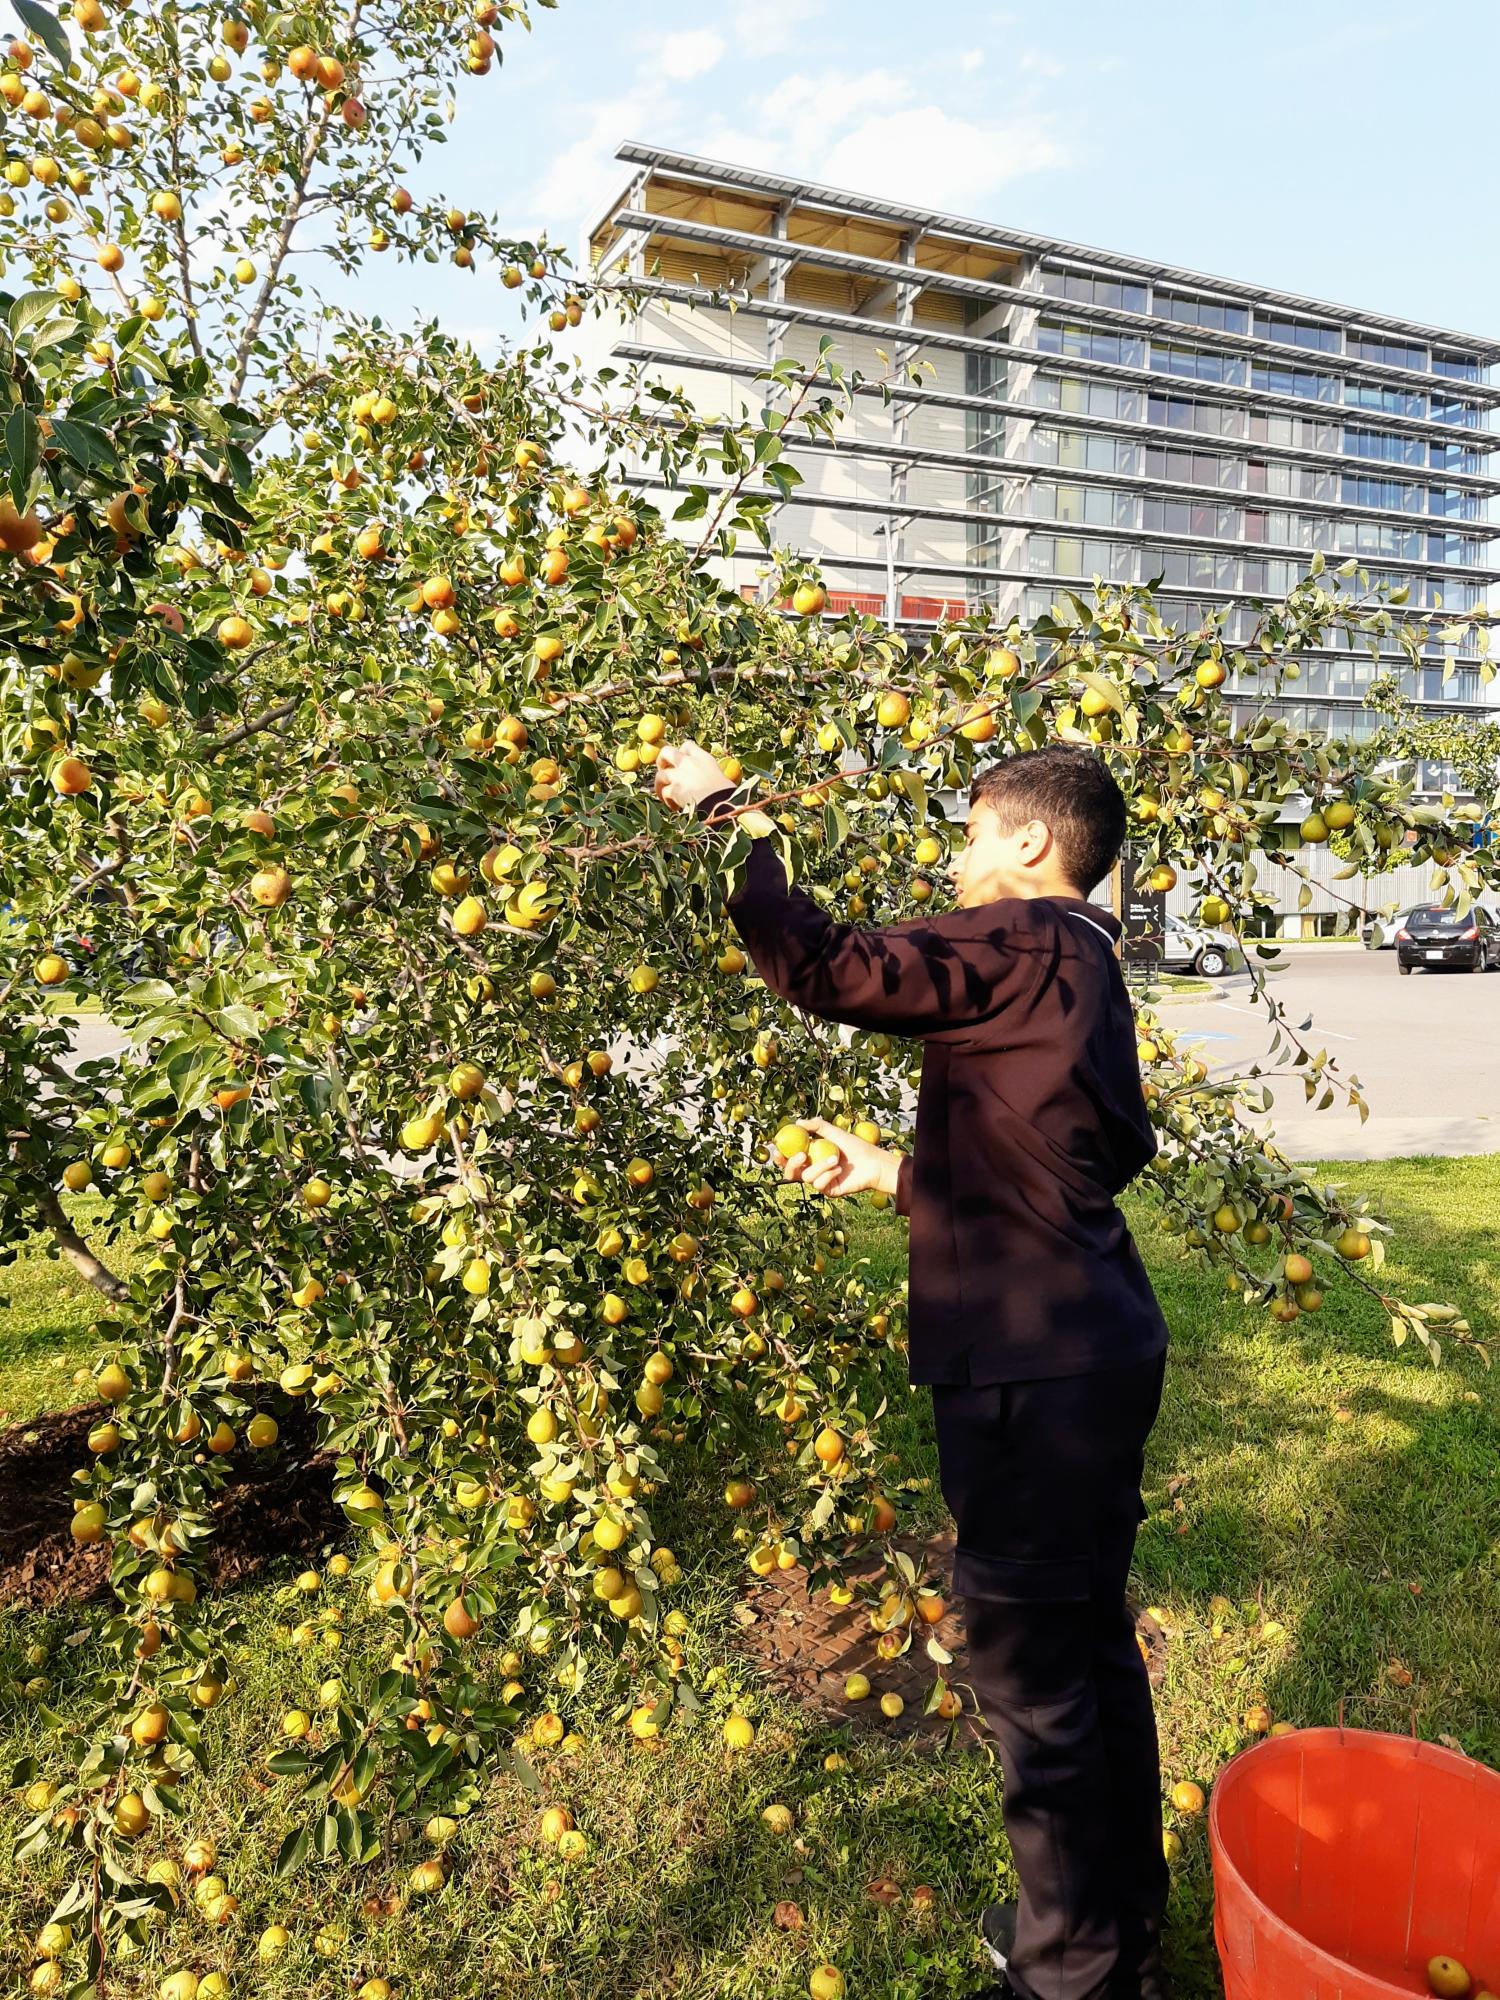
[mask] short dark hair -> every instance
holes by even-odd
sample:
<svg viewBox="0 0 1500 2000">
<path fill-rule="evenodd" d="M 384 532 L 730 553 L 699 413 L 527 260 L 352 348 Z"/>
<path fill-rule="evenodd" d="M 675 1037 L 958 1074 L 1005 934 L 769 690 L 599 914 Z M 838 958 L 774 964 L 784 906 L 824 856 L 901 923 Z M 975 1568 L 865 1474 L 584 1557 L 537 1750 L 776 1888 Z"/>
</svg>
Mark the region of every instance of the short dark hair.
<svg viewBox="0 0 1500 2000">
<path fill-rule="evenodd" d="M 982 771 L 972 785 L 970 804 L 985 804 L 995 812 L 1002 831 L 1009 833 L 1033 818 L 1044 822 L 1052 833 L 1064 873 L 1085 897 L 1109 873 L 1123 846 L 1126 830 L 1126 804 L 1120 787 L 1101 757 L 1082 746 L 1058 743 L 1014 754 Z"/>
</svg>

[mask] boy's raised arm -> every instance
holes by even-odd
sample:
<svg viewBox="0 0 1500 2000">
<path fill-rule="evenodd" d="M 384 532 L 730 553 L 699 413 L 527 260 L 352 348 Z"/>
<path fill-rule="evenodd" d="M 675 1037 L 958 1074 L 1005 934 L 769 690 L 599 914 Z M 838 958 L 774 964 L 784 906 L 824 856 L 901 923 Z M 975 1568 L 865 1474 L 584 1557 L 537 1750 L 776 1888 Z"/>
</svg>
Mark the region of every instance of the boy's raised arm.
<svg viewBox="0 0 1500 2000">
<path fill-rule="evenodd" d="M 805 892 L 788 884 L 780 859 L 769 839 L 755 839 L 740 886 L 727 902 L 728 911 L 764 982 L 787 1001 L 828 1020 L 916 1036 L 988 1016 L 1004 1004 L 1016 975 L 1015 957 L 998 922 L 991 931 L 955 938 L 946 934 L 941 919 L 920 919 L 880 929 L 835 921 Z M 666 803 L 710 817 L 734 789 L 710 754 L 692 742 L 663 748 L 656 770 L 655 790 Z"/>
</svg>

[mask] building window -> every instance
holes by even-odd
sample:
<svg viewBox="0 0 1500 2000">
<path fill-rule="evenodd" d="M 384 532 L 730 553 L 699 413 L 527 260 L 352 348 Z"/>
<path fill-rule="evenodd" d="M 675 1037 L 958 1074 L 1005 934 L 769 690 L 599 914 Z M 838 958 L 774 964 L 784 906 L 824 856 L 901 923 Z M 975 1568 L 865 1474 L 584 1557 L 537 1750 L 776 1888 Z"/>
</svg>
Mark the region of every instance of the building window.
<svg viewBox="0 0 1500 2000">
<path fill-rule="evenodd" d="M 1144 343 L 1138 336 L 1104 331 L 1075 323 L 1042 318 L 1038 323 L 1036 341 L 1041 352 L 1138 367 L 1144 363 Z"/>
<path fill-rule="evenodd" d="M 1292 345 L 1336 354 L 1342 351 L 1342 336 L 1337 327 L 1257 311 L 1254 318 L 1254 332 L 1258 337 L 1285 345 Z"/>
<path fill-rule="evenodd" d="M 1243 460 L 1187 450 L 1152 446 L 1146 450 L 1146 469 L 1148 476 L 1181 484 L 1208 486 L 1239 490 L 1245 486 L 1246 466 Z"/>
<path fill-rule="evenodd" d="M 1152 309 L 1155 316 L 1172 320 L 1178 323 L 1243 334 L 1249 330 L 1249 315 L 1246 308 L 1182 293 L 1165 292 L 1158 288 L 1154 293 Z"/>
<path fill-rule="evenodd" d="M 1144 314 L 1147 309 L 1145 285 L 1082 272 L 1045 269 L 1040 273 L 1041 289 L 1050 297 Z"/>
<path fill-rule="evenodd" d="M 1486 519 L 1480 496 L 1466 491 L 1442 488 L 1431 488 L 1428 495 L 1429 510 L 1433 515 L 1472 521 Z"/>
<path fill-rule="evenodd" d="M 1141 392 L 1135 388 L 1107 382 L 1088 382 L 1066 376 L 1056 377 L 1039 374 L 1034 378 L 1030 398 L 1035 407 L 1060 410 L 1068 414 L 1089 415 L 1139 423 L 1144 405 Z"/>
<path fill-rule="evenodd" d="M 1449 564 L 1475 564 L 1478 560 L 1478 545 L 1462 536 L 1433 534 L 1427 537 L 1429 560 Z"/>
<path fill-rule="evenodd" d="M 1378 431 L 1346 426 L 1343 432 L 1343 450 L 1346 454 L 1391 462 L 1420 466 L 1426 462 L 1424 442 L 1418 438 L 1397 436 Z"/>
<path fill-rule="evenodd" d="M 1475 429 L 1491 427 L 1486 413 L 1481 407 L 1462 400 L 1446 400 L 1434 397 L 1431 412 L 1433 421 Z"/>
<path fill-rule="evenodd" d="M 1423 419 L 1428 413 L 1428 398 L 1424 395 L 1390 386 L 1348 380 L 1343 386 L 1343 399 L 1346 405 Z"/>
<path fill-rule="evenodd" d="M 1007 360 L 1003 353 L 991 349 L 968 353 L 965 358 L 965 388 L 970 397 L 1006 400 L 1008 382 Z M 994 455 L 1004 450 L 1005 418 L 1002 411 L 966 410 L 965 415 L 967 449 Z"/>
<path fill-rule="evenodd" d="M 1346 503 L 1360 506 L 1420 513 L 1424 508 L 1425 488 L 1408 482 L 1346 473 L 1341 482 L 1341 497 Z"/>
<path fill-rule="evenodd" d="M 1491 380 L 1493 371 L 1481 368 L 1476 357 L 1445 354 L 1434 352 L 1432 359 L 1432 372 L 1451 378 L 1475 382 Z"/>
<path fill-rule="evenodd" d="M 1321 452 L 1336 452 L 1339 448 L 1340 430 L 1335 425 L 1281 412 L 1254 410 L 1249 415 L 1249 436 L 1253 442 Z"/>
<path fill-rule="evenodd" d="M 1339 380 L 1335 377 L 1276 364 L 1254 362 L 1251 371 L 1251 385 L 1255 388 L 1283 395 L 1333 402 L 1339 398 Z"/>
<path fill-rule="evenodd" d="M 1241 385 L 1245 382 L 1245 362 L 1242 356 L 1153 341 L 1150 356 L 1150 366 L 1153 371 L 1199 380 Z"/>
<path fill-rule="evenodd" d="M 1148 401 L 1149 421 L 1158 426 L 1230 437 L 1243 437 L 1246 433 L 1246 413 L 1242 409 L 1153 392 Z"/>
<path fill-rule="evenodd" d="M 1428 365 L 1428 352 L 1426 347 L 1404 344 L 1392 340 L 1352 335 L 1348 337 L 1346 352 L 1353 357 L 1383 365 L 1426 372 Z"/>
</svg>

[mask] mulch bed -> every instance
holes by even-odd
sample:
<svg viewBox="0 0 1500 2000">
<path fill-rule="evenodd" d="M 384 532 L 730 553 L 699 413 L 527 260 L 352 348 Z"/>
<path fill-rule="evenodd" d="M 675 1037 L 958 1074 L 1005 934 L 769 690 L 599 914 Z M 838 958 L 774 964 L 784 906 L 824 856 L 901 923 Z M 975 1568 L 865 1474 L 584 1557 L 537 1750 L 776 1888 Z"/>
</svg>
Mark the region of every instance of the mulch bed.
<svg viewBox="0 0 1500 2000">
<path fill-rule="evenodd" d="M 905 1656 L 881 1661 L 865 1611 L 809 1597 L 803 1567 L 746 1580 L 736 1610 L 741 1650 L 775 1685 L 821 1719 L 881 1732 L 893 1740 L 919 1736 L 932 1741 L 949 1725 L 921 1712 L 936 1670 L 922 1642 L 930 1633 L 955 1657 L 945 1676 L 962 1690 L 967 1673 L 961 1620 L 955 1607 L 934 1627 L 923 1627 Z M 0 1603 L 36 1608 L 97 1600 L 109 1594 L 109 1557 L 103 1546 L 80 1547 L 71 1539 L 72 1473 L 88 1461 L 86 1435 L 99 1416 L 99 1405 L 87 1404 L 0 1432 Z M 219 1590 L 247 1581 L 283 1557 L 311 1564 L 347 1527 L 332 1498 L 332 1459 L 316 1451 L 312 1413 L 289 1410 L 272 1453 L 234 1455 L 216 1510 L 216 1532 L 205 1551 L 208 1581 Z M 894 1542 L 947 1584 L 955 1548 L 951 1533 L 928 1542 L 899 1536 Z M 1141 1613 L 1136 1624 L 1154 1686 L 1165 1670 L 1166 1638 L 1155 1622 Z M 970 1743 L 983 1743 L 990 1734 L 968 1700 L 958 1734 Z M 844 1679 L 855 1670 L 867 1673 L 875 1692 L 855 1704 L 844 1698 Z M 900 1718 L 886 1719 L 877 1700 L 886 1691 L 898 1692 L 907 1704 Z M 880 1561 L 875 1547 L 848 1566 L 853 1576 L 877 1570 Z"/>
<path fill-rule="evenodd" d="M 40 1608 L 101 1598 L 109 1591 L 109 1556 L 105 1546 L 78 1547 L 70 1537 L 74 1470 L 89 1462 L 86 1435 L 99 1416 L 98 1403 L 40 1417 L 0 1433 L 0 1603 Z M 254 1577 L 274 1560 L 289 1556 L 310 1562 L 347 1527 L 332 1498 L 332 1459 L 315 1451 L 311 1415 L 289 1411 L 272 1452 L 236 1454 L 230 1461 L 228 1481 L 216 1504 L 217 1533 L 206 1549 L 207 1577 L 220 1590 Z"/>
<path fill-rule="evenodd" d="M 880 1659 L 867 1613 L 857 1604 L 836 1608 L 823 1595 L 809 1597 L 801 1565 L 763 1578 L 751 1577 L 743 1587 L 736 1614 L 741 1630 L 741 1649 L 780 1690 L 823 1719 L 879 1733 L 892 1740 L 917 1737 L 929 1742 L 950 1726 L 937 1715 L 923 1716 L 922 1709 L 937 1670 L 962 1691 L 968 1665 L 961 1620 L 955 1605 L 935 1627 L 922 1626 L 908 1651 L 891 1662 Z M 894 1544 L 943 1580 L 944 1592 L 952 1571 L 954 1538 L 951 1532 L 927 1542 L 911 1537 L 893 1537 Z M 1166 1639 L 1157 1622 L 1138 1612 L 1137 1631 L 1153 1686 L 1159 1685 L 1165 1671 Z M 990 1732 L 973 1710 L 973 1698 L 967 1695 L 958 1738 L 972 1745 L 990 1741 Z M 850 1702 L 844 1695 L 845 1678 L 855 1670 L 867 1674 L 874 1692 L 862 1701 Z M 953 1665 L 938 1669 L 926 1654 L 924 1640 L 930 1633 L 953 1655 Z M 887 1719 L 879 1708 L 880 1694 L 897 1692 L 907 1704 L 899 1718 Z M 877 1572 L 880 1556 L 874 1551 L 849 1565 L 851 1576 Z"/>
</svg>

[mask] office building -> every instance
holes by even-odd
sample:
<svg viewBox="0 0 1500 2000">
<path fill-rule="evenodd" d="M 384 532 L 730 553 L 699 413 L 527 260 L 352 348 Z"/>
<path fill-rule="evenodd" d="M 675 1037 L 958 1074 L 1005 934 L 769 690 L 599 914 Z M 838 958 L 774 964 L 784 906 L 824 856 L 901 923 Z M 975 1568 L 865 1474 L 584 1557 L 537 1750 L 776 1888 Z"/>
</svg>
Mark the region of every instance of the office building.
<svg viewBox="0 0 1500 2000">
<path fill-rule="evenodd" d="M 1280 597 L 1321 550 L 1331 567 L 1355 556 L 1374 578 L 1407 587 L 1411 611 L 1481 611 L 1496 591 L 1500 342 L 752 170 L 630 142 L 619 149 L 620 180 L 587 245 L 600 274 L 639 286 L 646 304 L 621 325 L 616 353 L 684 392 L 704 415 L 760 404 L 754 378 L 779 357 L 811 362 L 823 337 L 870 381 L 831 439 L 799 440 L 787 449 L 804 482 L 775 515 L 774 539 L 817 556 L 837 607 L 869 610 L 918 635 L 945 617 L 981 606 L 1028 619 L 1098 575 L 1125 583 L 1157 578 L 1164 616 L 1196 626 L 1208 609 L 1235 604 L 1227 639 L 1242 642 L 1256 619 L 1248 599 Z M 1363 697 L 1375 676 L 1392 672 L 1405 692 L 1432 712 L 1500 710 L 1500 682 L 1481 684 L 1475 640 L 1446 650 L 1434 642 L 1417 668 L 1395 646 L 1373 661 L 1366 643 L 1331 639 L 1273 705 L 1292 721 L 1336 737 L 1361 737 L 1379 724 Z M 731 582 L 752 589 L 764 555 L 753 542 L 733 560 Z M 1315 927 L 1330 928 L 1334 902 L 1320 897 Z M 669 518 L 674 502 L 640 478 Z M 1445 773 L 1424 768 L 1424 787 L 1439 787 Z"/>
</svg>

